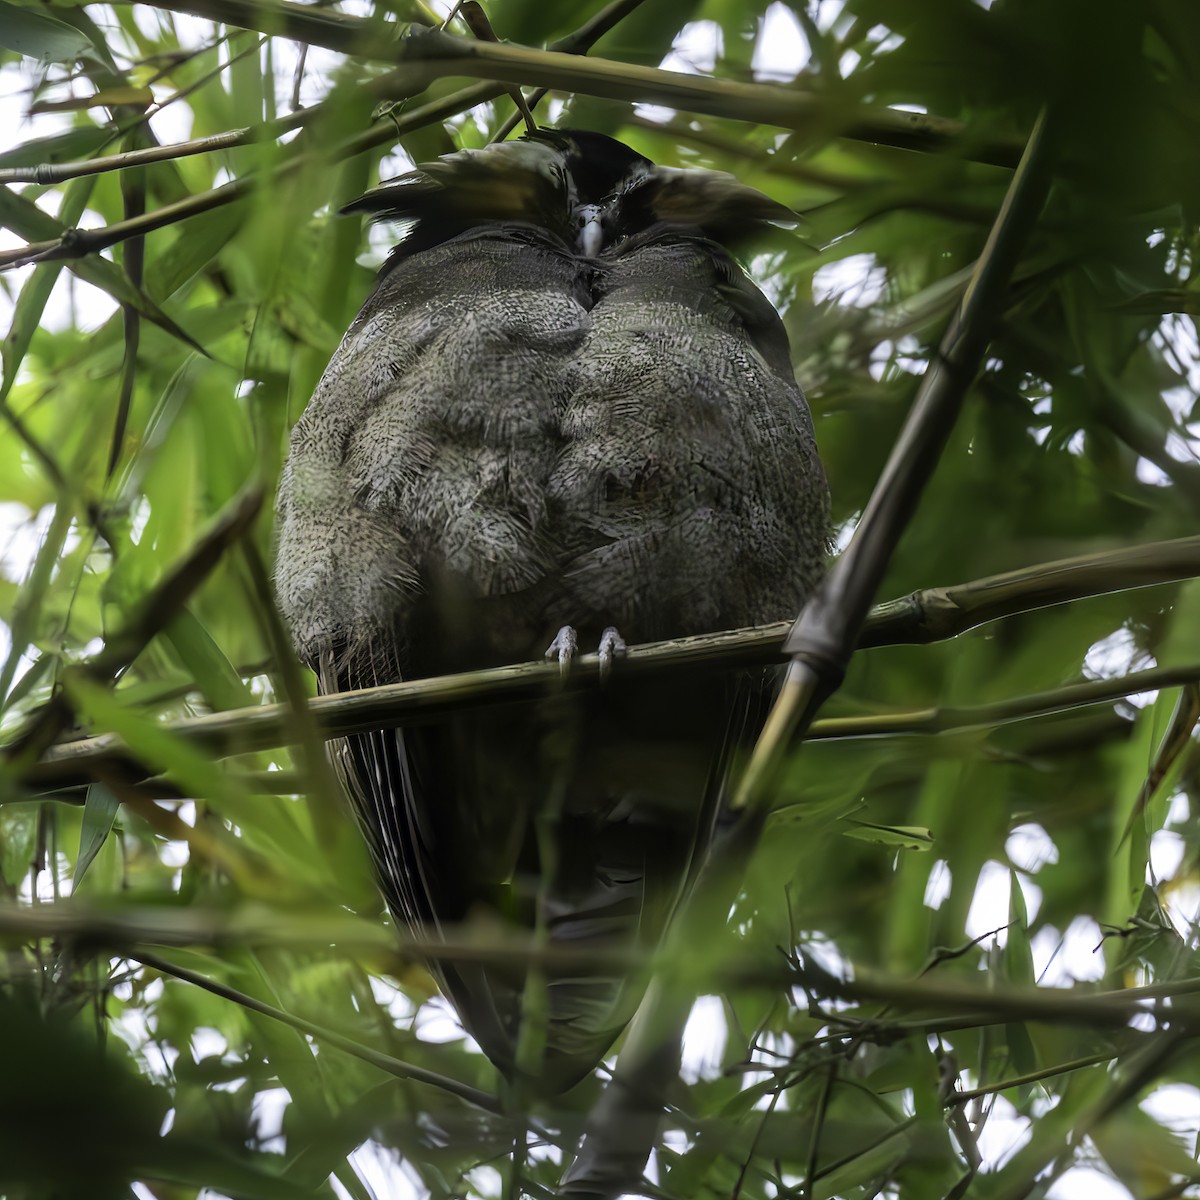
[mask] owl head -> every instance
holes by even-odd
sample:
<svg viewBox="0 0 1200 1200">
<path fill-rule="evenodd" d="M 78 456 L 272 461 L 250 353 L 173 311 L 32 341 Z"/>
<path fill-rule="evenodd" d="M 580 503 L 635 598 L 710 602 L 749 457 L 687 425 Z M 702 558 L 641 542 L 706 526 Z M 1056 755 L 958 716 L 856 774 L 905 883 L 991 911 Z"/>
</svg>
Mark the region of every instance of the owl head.
<svg viewBox="0 0 1200 1200">
<path fill-rule="evenodd" d="M 406 227 L 393 261 L 486 225 L 532 228 L 559 241 L 568 251 L 590 259 L 617 251 L 628 239 L 656 230 L 699 235 L 732 248 L 769 224 L 795 224 L 796 213 L 723 171 L 661 167 L 615 139 L 592 131 L 543 129 L 521 139 L 453 153 L 379 186 L 345 207 L 344 212 L 368 212 L 376 220 L 401 222 Z"/>
</svg>

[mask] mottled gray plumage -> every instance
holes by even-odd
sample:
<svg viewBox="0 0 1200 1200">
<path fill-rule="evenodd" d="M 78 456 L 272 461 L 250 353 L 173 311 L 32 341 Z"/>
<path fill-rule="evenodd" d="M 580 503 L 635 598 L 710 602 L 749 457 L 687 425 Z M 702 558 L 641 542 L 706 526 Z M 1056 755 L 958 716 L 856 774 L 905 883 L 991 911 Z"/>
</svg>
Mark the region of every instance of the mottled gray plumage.
<svg viewBox="0 0 1200 1200">
<path fill-rule="evenodd" d="M 539 657 L 562 624 L 574 626 L 587 649 L 612 625 L 631 643 L 784 619 L 795 612 L 822 570 L 828 519 L 826 488 L 807 408 L 791 373 L 786 336 L 774 310 L 721 244 L 787 211 L 720 173 L 663 170 L 599 135 L 546 133 L 536 139 L 452 155 L 366 197 L 356 206 L 414 222 L 331 361 L 294 433 L 280 492 L 276 588 L 300 656 L 319 670 L 326 691 Z M 767 693 L 761 678 L 705 679 L 623 688 L 617 663 L 613 685 L 588 700 L 476 712 L 436 726 L 347 738 L 336 754 L 393 914 L 428 935 L 471 917 L 532 927 L 539 907 L 552 941 L 598 945 L 654 944 L 719 804 L 732 752 L 756 733 Z M 624 979 L 549 975 L 539 1083 L 567 1087 L 594 1065 L 632 1014 L 640 989 Z M 439 976 L 468 1028 L 503 1070 L 514 1072 L 524 979 L 519 971 L 448 966 Z"/>
</svg>

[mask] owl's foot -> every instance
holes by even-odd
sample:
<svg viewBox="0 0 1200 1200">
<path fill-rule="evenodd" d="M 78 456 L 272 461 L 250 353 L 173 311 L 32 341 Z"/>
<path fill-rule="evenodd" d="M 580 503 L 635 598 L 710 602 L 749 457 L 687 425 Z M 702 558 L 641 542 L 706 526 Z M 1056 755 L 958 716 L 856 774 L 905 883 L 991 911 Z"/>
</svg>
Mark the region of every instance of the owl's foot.
<svg viewBox="0 0 1200 1200">
<path fill-rule="evenodd" d="M 564 625 L 558 632 L 545 653 L 547 661 L 557 661 L 562 675 L 566 676 L 572 662 L 578 653 L 578 635 L 572 626 Z M 626 642 L 615 627 L 610 626 L 603 631 L 597 650 L 601 680 L 607 679 L 616 659 L 624 655 L 627 649 Z"/>
<path fill-rule="evenodd" d="M 557 660 L 561 675 L 565 676 L 569 670 L 571 663 L 578 653 L 578 637 L 574 628 L 569 625 L 563 625 L 555 636 L 545 653 L 546 660 L 551 661 Z"/>
<path fill-rule="evenodd" d="M 614 661 L 625 654 L 628 645 L 615 627 L 609 626 L 603 632 L 598 646 L 599 672 L 602 681 L 608 678 L 611 672 Z"/>
</svg>

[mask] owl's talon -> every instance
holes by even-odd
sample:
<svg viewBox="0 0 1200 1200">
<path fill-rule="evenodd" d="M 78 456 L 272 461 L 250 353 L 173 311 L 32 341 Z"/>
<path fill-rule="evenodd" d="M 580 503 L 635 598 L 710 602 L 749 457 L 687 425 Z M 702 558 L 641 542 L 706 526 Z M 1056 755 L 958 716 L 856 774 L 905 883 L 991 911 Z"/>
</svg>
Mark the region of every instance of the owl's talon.
<svg viewBox="0 0 1200 1200">
<path fill-rule="evenodd" d="M 561 674 L 565 676 L 568 672 L 572 661 L 576 657 L 578 650 L 578 637 L 574 628 L 569 625 L 563 625 L 555 636 L 545 653 L 546 660 L 551 661 L 557 660 Z"/>
<path fill-rule="evenodd" d="M 626 642 L 614 626 L 609 626 L 602 633 L 598 648 L 599 666 L 599 673 L 602 681 L 609 677 L 615 660 L 625 655 L 627 648 Z"/>
</svg>

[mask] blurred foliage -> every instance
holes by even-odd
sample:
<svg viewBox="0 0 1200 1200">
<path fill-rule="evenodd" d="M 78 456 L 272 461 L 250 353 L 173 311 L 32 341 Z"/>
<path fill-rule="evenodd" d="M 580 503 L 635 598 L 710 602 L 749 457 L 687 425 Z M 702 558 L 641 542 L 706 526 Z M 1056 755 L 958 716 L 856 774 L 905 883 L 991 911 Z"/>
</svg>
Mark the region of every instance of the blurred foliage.
<svg viewBox="0 0 1200 1200">
<path fill-rule="evenodd" d="M 0 669 L 7 757 L 0 780 L 0 1029 L 0 1196 L 497 1196 L 511 1179 L 514 1137 L 527 1137 L 522 1179 L 535 1196 L 553 1189 L 601 1080 L 533 1110 L 525 1130 L 447 1090 L 394 1075 L 278 1018 L 280 1010 L 413 1067 L 496 1094 L 494 1071 L 462 1037 L 422 971 L 377 937 L 382 918 L 364 853 L 320 775 L 301 719 L 287 748 L 215 762 L 169 731 L 172 718 L 274 701 L 295 684 L 260 577 L 272 542 L 269 510 L 192 588 L 114 684 L 80 671 L 246 485 L 274 486 L 289 431 L 387 247 L 335 209 L 376 180 L 460 145 L 481 145 L 512 113 L 506 98 L 388 137 L 388 126 L 463 85 L 448 78 L 378 113 L 368 88 L 384 66 L 269 34 L 280 18 L 250 0 L 114 6 L 5 0 L 0 9 L 0 77 L 12 148 L 0 153 L 0 252 L 114 224 L 206 196 L 213 203 L 113 248 L 0 273 L 9 318 L 0 391 L 0 610 L 11 638 Z M 1197 757 L 1192 697 L 1175 688 L 1128 701 L 944 733 L 814 741 L 797 753 L 729 926 L 684 964 L 703 1001 L 651 1176 L 661 1197 L 1077 1196 L 1097 1170 L 1133 1197 L 1199 1196 L 1200 1068 L 1186 986 L 1197 975 Z M 748 266 L 783 312 L 814 415 L 843 540 L 861 512 L 1011 178 L 993 148 L 1020 145 L 1044 103 L 1060 117 L 1052 197 L 1024 254 L 989 358 L 884 584 L 889 597 L 1061 557 L 1194 533 L 1200 500 L 1197 222 L 1200 217 L 1200 25 L 1190 1 L 870 0 L 647 0 L 597 44 L 608 59 L 808 91 L 816 103 L 800 127 L 769 126 L 553 92 L 538 114 L 615 134 L 659 162 L 727 169 L 804 214 L 799 234 L 762 248 Z M 1013 617 L 943 643 L 860 652 L 828 715 L 867 716 L 1025 696 L 1076 681 L 1200 661 L 1200 588 L 1194 583 L 1120 592 Z M 54 692 L 71 703 L 61 736 L 120 734 L 130 755 L 76 790 L 38 795 L 19 741 Z M 969 995 L 1037 985 L 1065 997 L 1153 984 L 1172 1004 L 1131 1020 L 975 1010 Z M 13 182 L 12 172 L 261 127 L 303 107 L 303 126 L 212 151 L 57 182 Z M 962 123 L 941 152 L 914 152 L 842 136 L 864 107 L 886 104 Z M 539 48 L 583 25 L 600 4 L 495 0 L 489 10 L 499 35 Z M 927 1000 L 830 999 L 814 965 L 842 978 L 923 983 Z M 424 9 L 362 0 L 341 11 L 405 23 Z M 100 921 L 82 936 L 68 915 Z"/>
</svg>

